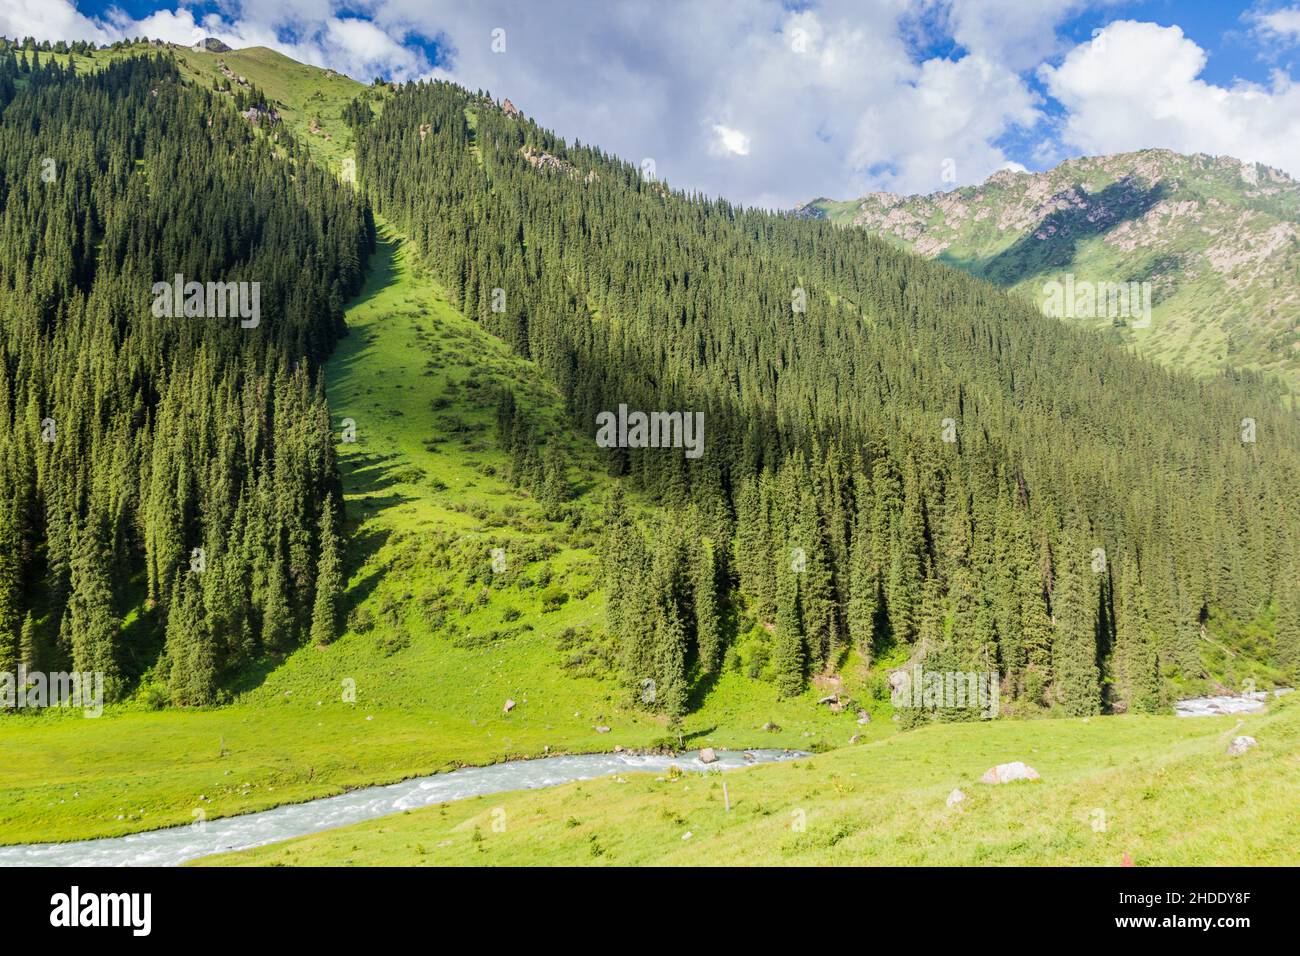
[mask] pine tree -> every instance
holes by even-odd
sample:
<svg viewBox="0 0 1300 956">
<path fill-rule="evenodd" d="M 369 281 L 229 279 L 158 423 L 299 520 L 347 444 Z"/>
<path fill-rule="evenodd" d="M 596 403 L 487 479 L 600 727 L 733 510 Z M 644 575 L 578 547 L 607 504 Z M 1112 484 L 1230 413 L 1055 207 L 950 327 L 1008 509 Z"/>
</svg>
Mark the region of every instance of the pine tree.
<svg viewBox="0 0 1300 956">
<path fill-rule="evenodd" d="M 795 696 L 803 690 L 805 671 L 804 640 L 797 574 L 788 568 L 781 568 L 777 574 L 777 584 L 775 648 L 773 667 L 778 692 L 785 697 Z"/>
<path fill-rule="evenodd" d="M 335 529 L 335 512 L 333 499 L 327 497 L 320 521 L 320 548 L 316 578 L 316 590 L 311 627 L 311 641 L 318 646 L 323 646 L 333 641 L 337 632 L 339 611 L 344 589 L 338 539 Z"/>
<path fill-rule="evenodd" d="M 680 620 L 672 609 L 661 605 L 654 624 L 655 692 L 655 702 L 657 709 L 671 718 L 679 718 L 686 712 L 687 688 L 685 666 L 685 633 Z"/>
<path fill-rule="evenodd" d="M 720 670 L 722 662 L 722 624 L 720 614 L 718 591 L 718 571 L 712 545 L 706 542 L 699 548 L 699 560 L 695 575 L 694 604 L 696 627 L 696 641 L 701 672 L 706 675 L 715 673 Z"/>
<path fill-rule="evenodd" d="M 1058 555 L 1057 570 L 1052 608 L 1053 613 L 1052 669 L 1054 674 L 1056 699 L 1067 713 L 1077 716 L 1097 714 L 1100 709 L 1100 678 L 1097 662 L 1095 587 L 1090 586 L 1089 575 L 1076 542 L 1076 535 L 1065 538 Z"/>
<path fill-rule="evenodd" d="M 850 637 L 863 662 L 870 665 L 874 649 L 875 623 L 878 610 L 880 583 L 878 573 L 874 565 L 872 545 L 865 521 L 859 519 L 851 548 L 850 595 L 847 617 Z"/>
</svg>

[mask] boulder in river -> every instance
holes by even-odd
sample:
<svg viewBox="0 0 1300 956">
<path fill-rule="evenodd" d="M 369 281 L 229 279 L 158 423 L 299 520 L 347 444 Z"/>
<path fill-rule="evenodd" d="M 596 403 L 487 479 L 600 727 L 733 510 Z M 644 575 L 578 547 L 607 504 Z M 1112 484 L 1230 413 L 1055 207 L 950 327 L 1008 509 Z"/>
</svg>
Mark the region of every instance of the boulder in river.
<svg viewBox="0 0 1300 956">
<path fill-rule="evenodd" d="M 1227 749 L 1227 754 L 1231 756 L 1236 756 L 1244 753 L 1248 750 L 1257 746 L 1257 741 L 1253 736 L 1241 735 L 1233 738 Z"/>
<path fill-rule="evenodd" d="M 1041 778 L 1036 770 L 1020 761 L 1016 761 L 997 765 L 988 770 L 980 779 L 980 783 L 991 784 L 1000 784 L 1023 780 L 1037 780 Z"/>
<path fill-rule="evenodd" d="M 703 763 L 708 764 L 716 762 L 718 758 L 713 748 L 704 748 L 700 751 L 699 758 Z"/>
</svg>

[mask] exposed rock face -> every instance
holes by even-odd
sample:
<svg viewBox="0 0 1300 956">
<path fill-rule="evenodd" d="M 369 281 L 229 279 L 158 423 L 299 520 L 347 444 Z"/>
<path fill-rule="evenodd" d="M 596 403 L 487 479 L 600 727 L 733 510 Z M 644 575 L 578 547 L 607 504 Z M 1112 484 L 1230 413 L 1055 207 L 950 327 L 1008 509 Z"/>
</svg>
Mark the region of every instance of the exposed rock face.
<svg viewBox="0 0 1300 956">
<path fill-rule="evenodd" d="M 796 216 L 859 226 L 926 257 L 937 257 L 1043 303 L 1045 285 L 1071 275 L 1082 282 L 1150 282 L 1151 323 L 1101 310 L 1069 319 L 1104 329 L 1160 360 L 1211 373 L 1228 366 L 1264 369 L 1300 386 L 1300 185 L 1281 170 L 1232 158 L 1152 149 L 1134 153 L 1072 159 L 1045 173 L 998 171 L 978 186 L 905 197 L 877 191 L 849 204 L 818 198 L 795 210 Z"/>
<path fill-rule="evenodd" d="M 501 108 L 504 114 L 513 118 L 517 118 L 522 115 L 520 110 L 507 98 L 503 102 Z"/>
<path fill-rule="evenodd" d="M 1231 756 L 1235 756 L 1243 754 L 1248 750 L 1258 746 L 1257 740 L 1251 736 L 1242 735 L 1234 737 L 1227 749 L 1227 754 Z"/>
<path fill-rule="evenodd" d="M 273 109 L 268 109 L 264 110 L 257 107 L 251 107 L 240 114 L 246 120 L 252 123 L 259 124 L 264 122 L 270 125 L 278 124 L 280 120 L 278 113 Z"/>
<path fill-rule="evenodd" d="M 216 38 L 211 37 L 207 37 L 195 45 L 194 49 L 198 51 L 223 53 L 231 51 L 231 47 Z"/>
<path fill-rule="evenodd" d="M 1037 780 L 1041 778 L 1036 770 L 1020 761 L 997 765 L 989 770 L 980 778 L 980 783 L 991 784 L 1003 784 L 1023 780 Z"/>
<path fill-rule="evenodd" d="M 584 177 L 574 165 L 565 160 L 550 153 L 531 146 L 526 146 L 520 148 L 520 153 L 528 163 L 536 169 L 564 174 L 575 180 L 581 179 L 586 185 L 599 180 L 596 170 L 590 170 Z"/>
</svg>

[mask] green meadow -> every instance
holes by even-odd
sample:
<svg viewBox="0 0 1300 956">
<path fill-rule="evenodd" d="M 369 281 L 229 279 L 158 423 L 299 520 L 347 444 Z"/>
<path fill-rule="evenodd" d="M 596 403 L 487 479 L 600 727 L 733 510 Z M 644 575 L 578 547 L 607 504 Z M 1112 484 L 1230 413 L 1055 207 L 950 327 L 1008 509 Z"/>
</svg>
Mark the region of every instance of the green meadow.
<svg viewBox="0 0 1300 956">
<path fill-rule="evenodd" d="M 200 865 L 890 865 L 1275 865 L 1292 863 L 1300 826 L 1293 801 L 1280 799 L 1300 774 L 1300 704 L 1281 701 L 1269 713 L 1238 718 L 1114 717 L 936 725 L 793 762 L 704 774 L 629 774 L 538 791 L 494 795 L 435 806 L 242 852 L 204 858 Z M 1037 769 L 1042 779 L 993 786 L 977 782 L 990 765 L 1020 759 Z M 1241 756 L 1227 756 L 1226 746 L 1235 734 L 1253 734 L 1260 743 Z M 946 798 L 957 787 L 966 798 L 950 807 Z"/>
</svg>

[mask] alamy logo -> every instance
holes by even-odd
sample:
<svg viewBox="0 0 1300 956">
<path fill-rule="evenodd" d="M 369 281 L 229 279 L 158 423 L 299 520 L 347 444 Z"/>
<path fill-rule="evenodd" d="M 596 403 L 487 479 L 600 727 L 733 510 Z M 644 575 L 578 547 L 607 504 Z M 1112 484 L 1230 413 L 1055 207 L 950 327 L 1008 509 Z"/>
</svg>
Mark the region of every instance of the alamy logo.
<svg viewBox="0 0 1300 956">
<path fill-rule="evenodd" d="M 50 924 L 54 927 L 130 927 L 136 937 L 148 936 L 151 931 L 151 893 L 82 893 L 77 885 L 73 885 L 69 893 L 56 893 L 51 898 Z"/>
<path fill-rule="evenodd" d="M 997 672 L 928 671 L 918 666 L 911 669 L 897 671 L 890 675 L 891 701 L 896 708 L 939 709 L 965 709 L 978 710 L 985 718 L 995 718 L 999 712 L 1000 682 Z"/>
<path fill-rule="evenodd" d="M 1151 320 L 1152 283 L 1148 281 L 1138 282 L 1106 282 L 1076 281 L 1074 274 L 1066 274 L 1063 282 L 1055 280 L 1045 283 L 1042 289 L 1045 300 L 1043 306 L 1043 313 L 1055 318 L 1110 319 L 1136 319 L 1132 326 L 1136 329 L 1149 328 Z"/>
<path fill-rule="evenodd" d="M 685 448 L 685 458 L 696 459 L 704 453 L 704 413 L 655 411 L 648 413 L 640 411 L 628 412 L 627 404 L 619 404 L 617 414 L 605 410 L 596 415 L 596 443 L 600 448 Z"/>
<path fill-rule="evenodd" d="M 158 318 L 240 318 L 240 327 L 247 329 L 257 328 L 260 323 L 260 282 L 186 282 L 183 275 L 176 274 L 172 282 L 161 281 L 154 283 L 151 290 L 153 295 L 152 314 Z"/>
<path fill-rule="evenodd" d="M 0 708 L 82 707 L 85 717 L 100 717 L 103 711 L 104 695 L 104 674 L 100 672 L 52 672 L 28 671 L 21 663 L 16 672 L 0 672 Z"/>
</svg>

